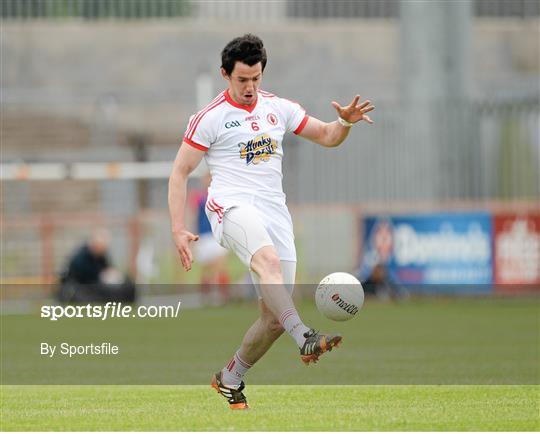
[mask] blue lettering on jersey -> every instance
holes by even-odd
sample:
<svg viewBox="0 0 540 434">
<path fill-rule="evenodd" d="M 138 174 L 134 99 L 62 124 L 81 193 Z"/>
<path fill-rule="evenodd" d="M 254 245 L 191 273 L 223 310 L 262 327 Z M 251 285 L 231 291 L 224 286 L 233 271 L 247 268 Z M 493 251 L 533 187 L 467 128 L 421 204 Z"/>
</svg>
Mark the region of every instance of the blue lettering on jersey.
<svg viewBox="0 0 540 434">
<path fill-rule="evenodd" d="M 234 121 L 226 122 L 225 124 L 225 128 L 228 129 L 236 127 L 239 127 L 241 125 L 240 122 L 241 121 L 235 120 Z"/>
</svg>

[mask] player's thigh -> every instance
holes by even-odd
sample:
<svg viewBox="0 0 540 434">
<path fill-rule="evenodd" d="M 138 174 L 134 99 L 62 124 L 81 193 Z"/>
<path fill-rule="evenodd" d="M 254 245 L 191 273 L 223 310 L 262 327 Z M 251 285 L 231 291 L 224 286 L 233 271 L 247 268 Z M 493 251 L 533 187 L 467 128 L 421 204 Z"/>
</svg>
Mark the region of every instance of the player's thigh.
<svg viewBox="0 0 540 434">
<path fill-rule="evenodd" d="M 267 230 L 278 253 L 278 255 L 281 261 L 296 262 L 296 252 L 294 240 L 293 226 L 291 217 L 287 207 L 283 204 L 265 203 L 265 212 L 263 216 Z"/>
<path fill-rule="evenodd" d="M 261 248 L 267 246 L 272 246 L 273 242 L 255 208 L 249 205 L 239 205 L 228 210 L 223 217 L 223 230 L 222 239 L 223 245 L 233 251 L 245 265 L 250 266 L 253 255 Z"/>
</svg>

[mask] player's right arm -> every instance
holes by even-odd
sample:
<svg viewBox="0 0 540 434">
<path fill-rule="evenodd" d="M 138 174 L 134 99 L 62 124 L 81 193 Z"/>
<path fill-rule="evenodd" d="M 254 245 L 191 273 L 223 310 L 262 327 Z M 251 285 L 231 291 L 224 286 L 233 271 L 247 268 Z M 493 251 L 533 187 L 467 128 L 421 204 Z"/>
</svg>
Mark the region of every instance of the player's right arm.
<svg viewBox="0 0 540 434">
<path fill-rule="evenodd" d="M 188 231 L 185 225 L 185 212 L 187 189 L 187 182 L 189 174 L 197 167 L 205 153 L 205 152 L 183 142 L 178 152 L 174 162 L 172 172 L 169 180 L 168 199 L 169 210 L 171 221 L 171 226 L 173 238 L 185 270 L 190 271 L 193 260 L 193 256 L 190 247 L 191 241 L 197 241 L 199 237 Z"/>
</svg>

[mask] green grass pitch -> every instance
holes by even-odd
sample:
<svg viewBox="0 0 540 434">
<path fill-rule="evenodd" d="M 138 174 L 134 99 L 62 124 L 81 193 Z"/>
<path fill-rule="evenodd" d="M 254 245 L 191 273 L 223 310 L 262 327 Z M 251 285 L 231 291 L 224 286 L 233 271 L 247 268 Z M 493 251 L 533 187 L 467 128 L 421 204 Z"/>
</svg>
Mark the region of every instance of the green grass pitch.
<svg viewBox="0 0 540 434">
<path fill-rule="evenodd" d="M 538 411 L 539 386 L 253 386 L 249 388 L 250 410 L 234 412 L 228 409 L 220 397 L 207 386 L 7 386 L 3 387 L 2 430 L 67 430 L 90 431 L 96 430 L 193 431 L 215 430 L 220 431 L 336 431 L 435 430 L 478 431 L 537 431 L 540 427 Z"/>
<path fill-rule="evenodd" d="M 150 381 L 159 380 L 162 385 L 20 385 L 15 381 L 1 388 L 1 429 L 5 431 L 22 430 L 68 430 L 273 431 L 372 431 L 399 430 L 540 431 L 539 299 L 432 299 L 426 298 L 401 304 L 368 302 L 356 319 L 343 323 L 335 323 L 321 318 L 311 302 L 299 302 L 298 308 L 306 322 L 324 330 L 343 332 L 345 342 L 338 350 L 322 357 L 319 364 L 308 367 L 302 366 L 290 337 L 283 337 L 248 375 L 246 392 L 251 409 L 242 413 L 229 410 L 224 400 L 209 385 L 210 376 L 225 363 L 239 343 L 242 333 L 257 316 L 256 306 L 249 304 L 184 311 L 179 319 L 130 322 L 90 322 L 92 333 L 99 333 L 99 326 L 123 339 L 145 342 L 158 341 L 156 347 L 167 347 L 168 351 L 156 355 L 152 371 L 144 372 Z M 32 374 L 34 365 L 20 358 L 11 359 L 5 354 L 15 349 L 8 339 L 3 339 L 3 378 L 29 378 L 35 384 L 41 377 Z M 42 319 L 26 316 L 2 317 L 2 326 L 14 330 L 7 337 L 16 342 L 48 326 Z M 123 373 L 126 384 L 136 384 L 138 367 L 131 371 L 127 365 Z M 69 333 L 79 334 L 86 331 L 57 323 Z M 83 370 L 92 366 L 82 364 L 80 378 L 94 374 Z M 173 386 L 168 371 L 173 369 L 177 384 Z M 7 375 L 7 369 L 18 371 L 11 377 Z M 107 372 L 101 372 L 105 383 L 109 380 Z M 169 345 L 180 340 L 183 346 Z"/>
</svg>

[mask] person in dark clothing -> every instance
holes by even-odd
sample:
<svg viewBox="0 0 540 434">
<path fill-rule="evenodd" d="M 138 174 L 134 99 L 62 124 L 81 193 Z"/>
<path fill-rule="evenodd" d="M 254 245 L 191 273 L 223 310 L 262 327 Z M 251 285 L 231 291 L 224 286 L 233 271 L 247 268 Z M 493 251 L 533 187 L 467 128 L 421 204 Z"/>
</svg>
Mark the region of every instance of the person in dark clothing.
<svg viewBox="0 0 540 434">
<path fill-rule="evenodd" d="M 110 265 L 106 252 L 101 253 L 97 251 L 89 244 L 83 244 L 75 253 L 71 259 L 68 268 L 67 277 L 72 279 L 82 284 L 94 284 L 100 282 L 100 277 L 101 273 L 108 269 Z"/>
<path fill-rule="evenodd" d="M 104 230 L 96 230 L 89 241 L 78 248 L 70 258 L 66 269 L 63 273 L 60 280 L 60 288 L 58 297 L 61 302 L 71 302 L 76 303 L 118 301 L 133 302 L 135 298 L 135 285 L 130 279 L 126 278 L 117 270 L 113 268 L 107 254 L 110 242 L 110 234 Z"/>
<path fill-rule="evenodd" d="M 366 296 L 376 296 L 380 299 L 386 300 L 387 299 L 402 299 L 408 296 L 407 292 L 393 283 L 390 277 L 387 269 L 383 263 L 377 263 L 373 268 L 368 278 L 362 282 L 362 285 Z"/>
</svg>

